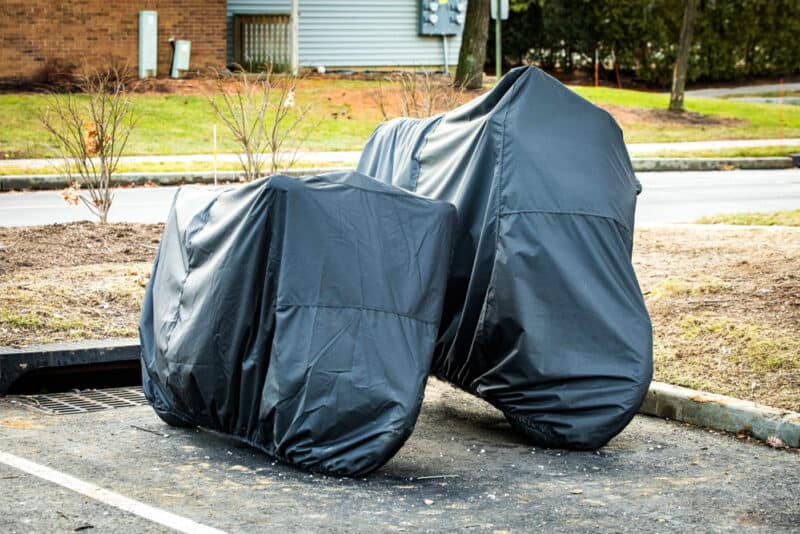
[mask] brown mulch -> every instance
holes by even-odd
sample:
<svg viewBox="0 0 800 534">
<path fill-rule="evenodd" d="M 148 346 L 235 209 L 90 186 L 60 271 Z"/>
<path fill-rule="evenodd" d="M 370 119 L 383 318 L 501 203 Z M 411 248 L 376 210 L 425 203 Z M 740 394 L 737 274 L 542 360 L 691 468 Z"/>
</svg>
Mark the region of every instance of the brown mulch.
<svg viewBox="0 0 800 534">
<path fill-rule="evenodd" d="M 164 225 L 122 224 L 114 224 L 102 225 L 89 222 L 72 223 L 30 227 L 0 227 L 0 276 L 11 274 L 22 269 L 30 269 L 34 270 L 102 263 L 118 263 L 152 261 L 155 256 Z"/>
<path fill-rule="evenodd" d="M 738 119 L 707 115 L 694 112 L 673 113 L 665 109 L 653 109 L 639 108 L 611 105 L 599 105 L 610 113 L 623 128 L 630 124 L 648 123 L 652 125 L 675 126 L 727 126 L 732 127 L 744 125 L 748 122 Z"/>
</svg>

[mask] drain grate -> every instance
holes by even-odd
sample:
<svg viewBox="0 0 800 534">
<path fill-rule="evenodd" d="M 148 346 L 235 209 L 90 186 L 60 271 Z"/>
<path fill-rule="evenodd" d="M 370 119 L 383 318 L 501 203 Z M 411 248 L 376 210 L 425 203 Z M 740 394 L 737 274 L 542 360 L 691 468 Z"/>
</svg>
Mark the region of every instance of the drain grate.
<svg viewBox="0 0 800 534">
<path fill-rule="evenodd" d="M 100 411 L 105 410 L 146 405 L 147 401 L 140 387 L 122 387 L 118 388 L 91 390 L 86 390 L 58 393 L 6 397 L 10 402 L 19 404 L 50 414 L 75 414 Z"/>
</svg>

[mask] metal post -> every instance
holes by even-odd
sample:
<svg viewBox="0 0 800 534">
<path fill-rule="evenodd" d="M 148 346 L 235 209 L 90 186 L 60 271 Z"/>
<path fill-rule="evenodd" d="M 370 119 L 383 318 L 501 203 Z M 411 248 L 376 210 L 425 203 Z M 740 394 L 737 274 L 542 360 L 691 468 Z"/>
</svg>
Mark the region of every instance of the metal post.
<svg viewBox="0 0 800 534">
<path fill-rule="evenodd" d="M 299 42 L 298 35 L 299 25 L 298 21 L 299 15 L 299 0 L 292 0 L 291 9 L 291 70 L 293 75 L 297 75 L 299 70 Z"/>
<path fill-rule="evenodd" d="M 502 75 L 502 69 L 501 60 L 502 56 L 501 51 L 501 0 L 493 0 L 496 2 L 496 6 L 495 33 L 496 48 L 495 52 L 496 72 L 496 83 L 499 82 Z"/>
<path fill-rule="evenodd" d="M 217 168 L 217 126 L 215 123 L 213 126 L 213 160 L 214 182 L 214 186 L 218 185 Z"/>
<path fill-rule="evenodd" d="M 779 137 L 782 141 L 784 138 L 784 129 L 783 125 L 784 121 L 783 107 L 784 101 L 784 82 L 783 78 L 780 79 L 779 102 Z"/>
<path fill-rule="evenodd" d="M 594 85 L 596 89 L 599 85 L 599 52 L 597 48 L 595 49 L 594 66 Z"/>
<path fill-rule="evenodd" d="M 448 57 L 447 36 L 442 34 L 443 53 L 444 63 L 443 68 L 444 74 L 449 74 Z"/>
</svg>

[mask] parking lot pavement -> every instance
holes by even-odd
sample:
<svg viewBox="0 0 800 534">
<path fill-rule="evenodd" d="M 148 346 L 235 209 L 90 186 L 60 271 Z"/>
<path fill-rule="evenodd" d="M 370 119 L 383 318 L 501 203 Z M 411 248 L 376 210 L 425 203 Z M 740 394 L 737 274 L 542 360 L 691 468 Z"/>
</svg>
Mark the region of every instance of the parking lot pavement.
<svg viewBox="0 0 800 534">
<path fill-rule="evenodd" d="M 800 502 L 795 495 L 800 484 L 800 454 L 796 451 L 776 450 L 731 436 L 641 416 L 607 446 L 595 453 L 536 449 L 520 440 L 494 408 L 432 379 L 417 427 L 407 444 L 388 465 L 364 479 L 345 479 L 308 474 L 274 461 L 259 452 L 204 431 L 168 428 L 145 406 L 74 415 L 45 415 L 0 399 L 0 532 L 55 532 L 95 526 L 94 532 L 168 532 L 166 518 L 230 532 L 280 531 L 420 531 L 424 530 L 511 531 L 709 531 L 742 530 L 789 532 L 800 526 Z"/>
</svg>

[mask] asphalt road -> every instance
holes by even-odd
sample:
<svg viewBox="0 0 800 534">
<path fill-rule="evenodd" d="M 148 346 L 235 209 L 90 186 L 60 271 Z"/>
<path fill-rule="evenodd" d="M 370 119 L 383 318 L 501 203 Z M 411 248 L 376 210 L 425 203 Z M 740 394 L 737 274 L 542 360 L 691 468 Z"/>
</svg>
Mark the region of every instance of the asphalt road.
<svg viewBox="0 0 800 534">
<path fill-rule="evenodd" d="M 13 405 L 8 398 L 0 400 L 0 533 L 71 532 L 92 526 L 91 532 L 167 532 L 157 521 L 170 514 L 195 523 L 185 532 L 209 532 L 208 527 L 228 532 L 536 532 L 795 532 L 800 522 L 800 455 L 797 451 L 775 450 L 757 442 L 639 415 L 626 430 L 597 452 L 544 450 L 527 445 L 510 428 L 500 413 L 485 403 L 433 379 L 429 383 L 419 421 L 409 441 L 387 465 L 365 478 L 353 479 L 311 475 L 275 461 L 250 448 L 206 432 L 166 427 L 147 406 L 73 415 L 44 415 Z M 20 462 L 36 463 L 33 470 L 19 469 Z"/>
<path fill-rule="evenodd" d="M 702 216 L 729 212 L 766 211 L 800 208 L 800 169 L 769 171 L 723 171 L 638 173 L 645 189 L 639 200 L 637 212 L 637 223 L 659 223 L 690 222 Z M 93 218 L 85 206 L 74 207 L 66 204 L 57 191 L 0 194 L 0 226 L 20 226 L 67 222 Z M 173 187 L 117 189 L 110 217 L 111 222 L 132 222 L 155 223 L 165 221 L 175 191 Z"/>
</svg>

